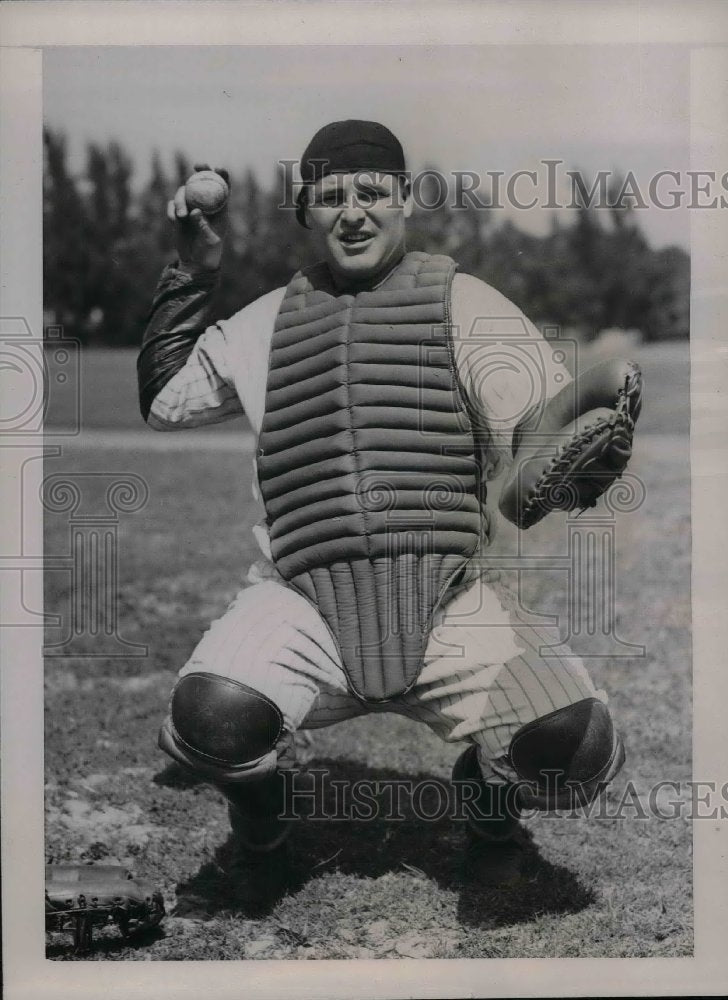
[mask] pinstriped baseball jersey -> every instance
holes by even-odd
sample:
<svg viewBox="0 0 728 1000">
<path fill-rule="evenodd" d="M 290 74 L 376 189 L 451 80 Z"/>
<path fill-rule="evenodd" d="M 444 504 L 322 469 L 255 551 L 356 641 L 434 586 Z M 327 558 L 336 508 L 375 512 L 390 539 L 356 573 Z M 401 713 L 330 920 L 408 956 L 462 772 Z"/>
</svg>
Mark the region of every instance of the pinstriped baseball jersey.
<svg viewBox="0 0 728 1000">
<path fill-rule="evenodd" d="M 539 649 L 555 639 L 519 619 L 517 601 L 479 577 L 450 592 L 435 618 L 418 683 L 405 695 L 381 707 L 366 706 L 350 692 L 338 652 L 326 626 L 312 605 L 285 585 L 273 567 L 265 522 L 253 529 L 263 557 L 249 571 L 250 583 L 204 636 L 180 673 L 203 671 L 237 679 L 272 699 L 280 708 L 287 729 L 317 728 L 369 711 L 394 711 L 425 723 L 447 741 L 468 740 L 478 744 L 482 770 L 514 780 L 506 755 L 513 734 L 527 722 L 588 697 L 607 698 L 596 690 L 578 656 L 543 657 Z M 487 440 L 485 478 L 495 478 L 509 460 L 512 429 L 534 400 L 552 397 L 571 377 L 555 358 L 552 347 L 512 303 L 476 278 L 456 274 L 452 286 L 453 346 L 460 379 L 468 396 L 469 406 Z M 275 290 L 228 319 L 212 325 L 200 336 L 184 367 L 164 386 L 152 403 L 148 424 L 156 429 L 169 430 L 218 422 L 245 412 L 257 437 L 263 418 L 270 338 L 285 289 Z M 253 469 L 253 487 L 257 497 L 257 478 Z"/>
<path fill-rule="evenodd" d="M 325 624 L 311 604 L 285 585 L 270 563 L 266 578 L 240 592 L 223 616 L 211 626 L 179 674 L 201 671 L 232 678 L 256 689 L 279 705 L 287 730 L 319 728 L 369 712 L 390 711 L 424 723 L 447 742 L 466 740 L 477 743 L 483 768 L 515 781 L 507 756 L 511 738 L 520 727 L 559 708 L 595 696 L 606 702 L 606 695 L 594 687 L 581 660 L 575 656 L 541 656 L 540 646 L 555 642 L 555 631 L 527 625 L 519 613 L 517 601 L 502 587 L 479 578 L 453 592 L 439 610 L 427 645 L 423 669 L 410 692 L 381 706 L 366 706 L 352 694 L 336 647 Z"/>
</svg>

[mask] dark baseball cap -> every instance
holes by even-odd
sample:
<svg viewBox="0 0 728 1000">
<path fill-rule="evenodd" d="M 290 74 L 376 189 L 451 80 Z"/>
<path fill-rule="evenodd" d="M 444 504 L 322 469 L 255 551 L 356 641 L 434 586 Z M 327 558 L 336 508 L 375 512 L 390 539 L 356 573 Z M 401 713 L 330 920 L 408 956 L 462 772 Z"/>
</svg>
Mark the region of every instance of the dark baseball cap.
<svg viewBox="0 0 728 1000">
<path fill-rule="evenodd" d="M 401 143 L 387 127 L 377 122 L 362 120 L 344 120 L 330 123 L 321 128 L 312 138 L 302 156 L 300 166 L 302 184 L 312 184 L 328 174 L 339 172 L 350 173 L 361 171 L 372 171 L 401 175 L 406 174 L 406 163 Z M 297 220 L 305 225 L 303 214 L 303 203 L 305 188 L 302 188 L 297 200 Z"/>
</svg>

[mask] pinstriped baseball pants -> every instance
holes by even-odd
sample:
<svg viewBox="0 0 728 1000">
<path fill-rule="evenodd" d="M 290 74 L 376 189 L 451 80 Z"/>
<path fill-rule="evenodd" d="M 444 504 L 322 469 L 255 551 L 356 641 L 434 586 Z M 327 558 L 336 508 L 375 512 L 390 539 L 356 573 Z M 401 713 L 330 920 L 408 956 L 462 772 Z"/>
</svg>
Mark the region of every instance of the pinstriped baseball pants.
<svg viewBox="0 0 728 1000">
<path fill-rule="evenodd" d="M 527 624 L 511 594 L 479 577 L 449 595 L 437 613 L 426 650 L 424 666 L 413 689 L 382 706 L 366 706 L 351 693 L 333 638 L 313 605 L 278 579 L 267 579 L 242 589 L 222 617 L 212 624 L 179 674 L 200 671 L 233 678 L 272 700 L 281 711 L 287 731 L 318 728 L 371 712 L 395 712 L 426 724 L 446 742 L 467 741 L 476 743 L 483 775 L 517 780 L 506 756 L 513 736 L 524 724 L 588 697 L 606 702 L 605 692 L 596 690 L 579 657 L 541 655 L 540 648 L 555 640 L 556 631 Z"/>
</svg>

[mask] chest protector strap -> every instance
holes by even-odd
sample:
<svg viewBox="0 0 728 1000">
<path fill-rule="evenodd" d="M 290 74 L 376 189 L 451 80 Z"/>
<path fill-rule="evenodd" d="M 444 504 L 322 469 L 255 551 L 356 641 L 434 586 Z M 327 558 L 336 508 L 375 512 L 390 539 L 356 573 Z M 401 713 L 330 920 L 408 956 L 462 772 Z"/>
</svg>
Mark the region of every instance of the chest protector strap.
<svg viewBox="0 0 728 1000">
<path fill-rule="evenodd" d="M 289 284 L 276 321 L 271 348 L 265 410 L 257 458 L 258 478 L 267 514 L 273 560 L 283 578 L 315 605 L 333 633 L 354 694 L 366 702 L 384 702 L 410 689 L 419 675 L 435 609 L 449 584 L 477 549 L 480 530 L 480 482 L 472 428 L 455 372 L 451 339 L 450 292 L 455 265 L 448 257 L 409 253 L 381 285 L 370 291 L 342 295 L 332 287 L 327 267 L 319 264 L 296 275 Z"/>
</svg>

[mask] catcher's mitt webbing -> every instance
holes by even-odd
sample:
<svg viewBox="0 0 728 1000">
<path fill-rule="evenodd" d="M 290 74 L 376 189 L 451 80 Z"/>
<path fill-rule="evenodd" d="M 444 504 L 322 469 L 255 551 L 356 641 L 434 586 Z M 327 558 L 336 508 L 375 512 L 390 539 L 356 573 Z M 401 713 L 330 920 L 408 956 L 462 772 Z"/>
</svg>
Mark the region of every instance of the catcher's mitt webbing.
<svg viewBox="0 0 728 1000">
<path fill-rule="evenodd" d="M 513 438 L 514 462 L 501 494 L 499 505 L 502 514 L 521 528 L 528 528 L 552 511 L 582 509 L 593 506 L 613 481 L 621 475 L 631 455 L 634 425 L 641 408 L 641 371 L 633 362 L 614 359 L 591 367 L 544 405 L 532 407 L 516 428 Z"/>
</svg>

